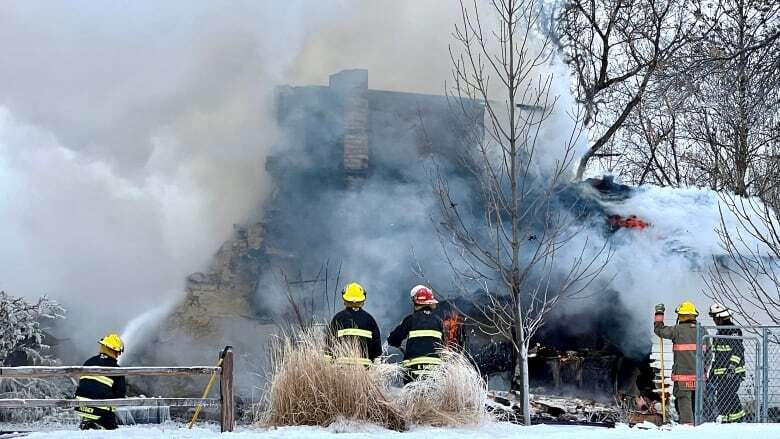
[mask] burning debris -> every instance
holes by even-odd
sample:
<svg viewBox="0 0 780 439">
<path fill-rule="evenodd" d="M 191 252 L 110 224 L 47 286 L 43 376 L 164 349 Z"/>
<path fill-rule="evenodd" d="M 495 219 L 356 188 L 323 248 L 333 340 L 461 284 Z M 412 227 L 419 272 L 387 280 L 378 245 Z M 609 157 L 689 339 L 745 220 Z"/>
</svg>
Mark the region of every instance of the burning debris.
<svg viewBox="0 0 780 439">
<path fill-rule="evenodd" d="M 622 228 L 643 230 L 651 226 L 650 224 L 639 218 L 635 215 L 631 215 L 627 217 L 615 214 L 616 215 L 610 215 L 607 220 L 608 224 L 613 232 L 618 230 Z"/>
</svg>

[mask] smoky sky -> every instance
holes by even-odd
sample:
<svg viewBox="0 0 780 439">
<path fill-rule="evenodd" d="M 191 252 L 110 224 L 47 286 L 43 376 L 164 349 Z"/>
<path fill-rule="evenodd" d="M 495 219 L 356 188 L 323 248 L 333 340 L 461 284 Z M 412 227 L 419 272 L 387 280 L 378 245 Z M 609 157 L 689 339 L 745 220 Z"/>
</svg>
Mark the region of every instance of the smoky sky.
<svg viewBox="0 0 780 439">
<path fill-rule="evenodd" d="M 458 10 L 443 3 L 334 1 L 236 2 L 176 1 L 166 2 L 4 1 L 0 17 L 0 235 L 0 289 L 32 298 L 43 293 L 62 301 L 71 311 L 64 334 L 84 349 L 92 349 L 94 339 L 107 331 L 119 331 L 134 317 L 183 292 L 185 275 L 205 269 L 217 249 L 232 232 L 232 224 L 261 219 L 263 202 L 270 188 L 264 165 L 267 151 L 282 144 L 273 114 L 274 89 L 277 85 L 322 83 L 336 70 L 360 67 L 371 70 L 372 87 L 442 94 L 450 66 L 447 45 Z"/>
<path fill-rule="evenodd" d="M 236 223 L 259 220 L 271 183 L 264 167 L 267 153 L 285 148 L 285 138 L 274 116 L 274 87 L 282 84 L 305 85 L 326 83 L 329 74 L 352 67 L 369 69 L 369 88 L 441 94 L 451 74 L 449 47 L 460 10 L 453 2 L 383 1 L 279 1 L 53 2 L 5 0 L 0 11 L 0 259 L 0 289 L 32 298 L 44 293 L 62 301 L 71 311 L 64 336 L 72 338 L 81 349 L 92 349 L 94 340 L 106 331 L 119 331 L 133 318 L 183 293 L 185 276 L 205 269 Z M 427 174 L 421 171 L 388 191 L 386 179 L 373 180 L 360 192 L 319 201 L 330 216 L 323 219 L 329 227 L 356 204 L 365 204 L 368 214 L 352 219 L 360 234 L 339 227 L 338 250 L 321 249 L 318 260 L 353 251 L 357 258 L 344 264 L 345 276 L 371 279 L 370 292 L 398 297 L 418 279 L 409 275 L 398 281 L 398 273 L 410 273 L 410 252 L 426 263 L 430 282 L 446 285 L 450 274 L 438 256 L 438 241 L 429 226 L 436 209 Z M 558 111 L 542 133 L 541 167 L 558 159 L 562 133 L 571 134 L 568 112 L 573 104 L 564 65 L 554 63 L 539 70 L 556 74 L 552 94 L 560 97 Z M 632 311 L 640 318 L 653 301 L 641 286 L 653 273 L 636 270 L 621 273 L 629 297 L 640 297 Z M 678 285 L 668 285 L 666 300 L 688 297 Z M 647 244 L 663 262 L 662 240 L 647 240 Z M 698 274 L 679 270 L 681 280 L 697 279 L 686 292 L 698 287 Z M 389 322 L 404 310 L 394 309 L 383 318 Z M 636 256 L 627 245 L 625 259 Z M 635 266 L 653 269 L 650 261 Z"/>
</svg>

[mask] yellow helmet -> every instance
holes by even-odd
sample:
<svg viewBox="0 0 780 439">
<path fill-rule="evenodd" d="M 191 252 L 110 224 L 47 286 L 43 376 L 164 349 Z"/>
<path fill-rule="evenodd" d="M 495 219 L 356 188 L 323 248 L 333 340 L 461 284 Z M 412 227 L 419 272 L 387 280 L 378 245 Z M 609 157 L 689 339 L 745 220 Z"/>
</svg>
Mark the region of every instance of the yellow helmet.
<svg viewBox="0 0 780 439">
<path fill-rule="evenodd" d="M 119 335 L 114 333 L 110 333 L 104 337 L 99 341 L 99 344 L 108 348 L 114 351 L 121 353 L 124 351 L 124 344 Z"/>
<path fill-rule="evenodd" d="M 698 312 L 695 306 L 692 302 L 685 301 L 678 306 L 675 311 L 678 315 L 689 315 L 698 316 Z"/>
<path fill-rule="evenodd" d="M 353 302 L 362 302 L 366 300 L 366 294 L 364 288 L 359 284 L 354 282 L 348 284 L 343 291 L 342 296 L 344 301 Z"/>
</svg>

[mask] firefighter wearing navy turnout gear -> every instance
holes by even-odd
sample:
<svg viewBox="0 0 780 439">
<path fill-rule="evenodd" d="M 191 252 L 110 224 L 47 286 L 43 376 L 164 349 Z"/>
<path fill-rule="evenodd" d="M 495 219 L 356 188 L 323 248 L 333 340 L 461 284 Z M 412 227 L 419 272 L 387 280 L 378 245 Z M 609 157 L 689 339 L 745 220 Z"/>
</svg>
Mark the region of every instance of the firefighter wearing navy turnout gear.
<svg viewBox="0 0 780 439">
<path fill-rule="evenodd" d="M 408 370 L 403 382 L 407 383 L 416 379 L 423 378 L 430 373 L 431 368 L 442 363 L 438 351 L 441 347 L 443 335 L 443 322 L 432 313 L 438 303 L 432 292 L 427 286 L 419 285 L 410 290 L 415 311 L 404 319 L 392 332 L 387 340 L 389 345 L 399 348 L 405 339 L 406 345 L 402 365 Z"/>
<path fill-rule="evenodd" d="M 94 399 L 109 399 L 124 398 L 126 394 L 126 385 L 124 376 L 81 375 L 75 395 L 76 399 L 86 401 Z M 113 406 L 78 406 L 75 411 L 82 419 L 80 426 L 81 430 L 94 429 L 103 429 L 112 430 L 118 428 Z M 124 345 L 120 337 L 115 334 L 109 334 L 99 341 L 100 353 L 85 362 L 83 366 L 119 367 L 117 359 L 124 350 Z"/>
<path fill-rule="evenodd" d="M 329 325 L 328 336 L 329 342 L 335 338 L 342 339 L 351 339 L 356 341 L 361 348 L 361 357 L 337 357 L 333 360 L 338 364 L 357 364 L 367 366 L 372 365 L 374 360 L 381 355 L 382 350 L 380 333 L 379 328 L 375 320 L 369 313 L 362 309 L 366 299 L 366 292 L 360 284 L 354 282 L 347 285 L 341 294 L 346 308 L 336 314 Z"/>
<path fill-rule="evenodd" d="M 710 347 L 710 355 L 712 360 L 707 383 L 708 396 L 714 396 L 715 411 L 721 422 L 740 422 L 746 414 L 738 395 L 738 390 L 746 374 L 743 343 L 741 339 L 721 338 L 717 336 L 742 336 L 741 330 L 734 325 L 731 319 L 732 315 L 729 309 L 722 304 L 716 303 L 711 306 L 709 313 L 715 323 L 719 327 Z"/>
</svg>

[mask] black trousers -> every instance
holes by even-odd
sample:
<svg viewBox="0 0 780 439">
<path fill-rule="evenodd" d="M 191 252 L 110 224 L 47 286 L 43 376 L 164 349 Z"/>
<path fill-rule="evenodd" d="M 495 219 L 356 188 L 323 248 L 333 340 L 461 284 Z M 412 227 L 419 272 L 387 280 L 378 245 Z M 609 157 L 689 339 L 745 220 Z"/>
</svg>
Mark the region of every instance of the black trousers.
<svg viewBox="0 0 780 439">
<path fill-rule="evenodd" d="M 738 394 L 739 388 L 744 378 L 742 375 L 735 374 L 716 376 L 712 377 L 707 384 L 708 396 L 715 400 L 711 402 L 711 420 L 714 420 L 717 416 L 721 416 L 722 422 L 741 422 L 745 414 L 742 404 Z"/>
<path fill-rule="evenodd" d="M 428 376 L 429 370 L 434 366 L 427 364 L 420 364 L 416 365 L 407 367 L 405 372 L 403 376 L 403 384 L 405 385 L 411 382 L 419 380 L 424 379 Z"/>
<path fill-rule="evenodd" d="M 116 415 L 112 412 L 108 412 L 99 409 L 95 409 L 90 417 L 82 417 L 82 421 L 80 425 L 80 430 L 114 430 L 118 428 Z M 82 411 L 77 408 L 77 413 Z"/>
</svg>

